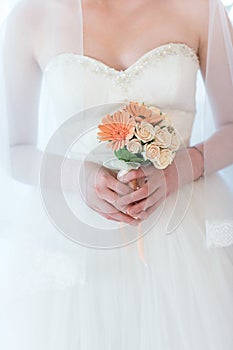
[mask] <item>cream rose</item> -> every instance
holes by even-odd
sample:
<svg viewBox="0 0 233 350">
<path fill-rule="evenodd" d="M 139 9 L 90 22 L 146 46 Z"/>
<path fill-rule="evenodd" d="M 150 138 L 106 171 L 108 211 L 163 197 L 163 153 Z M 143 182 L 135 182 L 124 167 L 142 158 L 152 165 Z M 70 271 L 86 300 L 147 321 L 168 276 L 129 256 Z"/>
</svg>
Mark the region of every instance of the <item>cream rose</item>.
<svg viewBox="0 0 233 350">
<path fill-rule="evenodd" d="M 155 142 L 151 142 L 153 143 L 146 144 L 144 147 L 145 155 L 144 153 L 144 158 L 149 160 L 153 162 L 155 160 L 159 159 L 160 155 L 160 149 L 156 144 Z"/>
<path fill-rule="evenodd" d="M 162 148 L 168 148 L 171 144 L 171 135 L 166 127 L 165 127 L 161 129 L 160 129 L 155 132 L 155 141 L 157 145 L 158 146 Z"/>
<path fill-rule="evenodd" d="M 167 168 L 167 166 L 171 164 L 174 158 L 174 154 L 169 150 L 167 149 L 163 149 L 165 150 L 161 150 L 159 159 L 154 161 L 153 163 L 156 168 L 159 169 L 163 169 Z"/>
<path fill-rule="evenodd" d="M 128 151 L 132 153 L 141 153 L 142 151 L 142 145 L 140 140 L 136 139 L 133 139 L 129 141 L 126 146 Z"/>
<path fill-rule="evenodd" d="M 178 136 L 176 132 L 173 132 L 171 139 L 171 143 L 170 148 L 171 150 L 176 151 L 179 149 L 180 145 L 180 141 Z"/>
<path fill-rule="evenodd" d="M 153 125 L 146 122 L 142 122 L 136 126 L 136 130 L 135 134 L 138 139 L 146 143 L 154 139 L 155 133 L 155 131 Z"/>
</svg>

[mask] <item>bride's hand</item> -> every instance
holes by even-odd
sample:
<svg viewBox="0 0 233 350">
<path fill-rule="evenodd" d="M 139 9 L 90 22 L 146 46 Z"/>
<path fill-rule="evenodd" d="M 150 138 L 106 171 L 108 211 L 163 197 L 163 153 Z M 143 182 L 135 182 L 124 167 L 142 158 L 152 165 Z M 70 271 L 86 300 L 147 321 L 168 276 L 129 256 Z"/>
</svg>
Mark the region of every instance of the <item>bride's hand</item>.
<svg viewBox="0 0 233 350">
<path fill-rule="evenodd" d="M 170 180 L 168 185 L 168 179 L 165 175 L 164 171 L 156 169 L 153 165 L 144 168 L 140 168 L 137 170 L 133 170 L 128 173 L 121 178 L 122 183 L 129 183 L 134 180 L 141 181 L 144 179 L 144 184 L 138 189 L 131 193 L 125 195 L 118 199 L 118 205 L 125 206 L 127 207 L 127 213 L 133 217 L 141 220 L 145 220 L 148 216 L 158 208 L 165 199 L 169 193 L 173 192 L 177 187 L 177 183 L 174 178 L 172 181 L 172 176 L 169 176 Z"/>
<path fill-rule="evenodd" d="M 140 168 L 137 170 L 132 170 L 120 179 L 124 183 L 128 183 L 135 179 L 139 184 L 144 178 L 144 185 L 140 186 L 140 188 L 133 192 L 125 195 L 118 199 L 117 205 L 127 207 L 127 213 L 133 217 L 140 220 L 144 220 L 157 209 L 166 198 L 180 187 L 197 179 L 198 179 L 203 172 L 203 158 L 197 150 L 191 147 L 179 151 L 176 156 L 175 161 L 164 170 L 158 170 L 152 165 L 144 168 Z"/>
<path fill-rule="evenodd" d="M 112 172 L 103 167 L 93 163 L 89 163 L 86 167 L 85 165 L 86 190 L 85 197 L 87 205 L 94 210 L 107 219 L 125 223 L 133 225 L 137 225 L 140 220 L 136 220 L 125 212 L 126 206 L 122 206 L 118 204 L 118 199 L 122 196 L 126 196 L 132 192 L 132 189 L 126 184 L 124 184 L 117 180 L 116 175 Z"/>
</svg>

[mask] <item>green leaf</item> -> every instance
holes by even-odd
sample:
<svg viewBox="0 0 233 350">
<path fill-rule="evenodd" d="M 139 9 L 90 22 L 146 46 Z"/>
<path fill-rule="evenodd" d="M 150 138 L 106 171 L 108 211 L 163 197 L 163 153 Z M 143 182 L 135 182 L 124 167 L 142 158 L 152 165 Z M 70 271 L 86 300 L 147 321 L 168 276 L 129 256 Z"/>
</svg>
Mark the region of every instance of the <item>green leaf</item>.
<svg viewBox="0 0 233 350">
<path fill-rule="evenodd" d="M 143 156 L 139 153 L 135 154 L 128 151 L 126 147 L 123 148 L 117 151 L 114 151 L 115 156 L 120 160 L 122 160 L 128 162 L 137 162 L 142 163 L 144 161 Z"/>
</svg>

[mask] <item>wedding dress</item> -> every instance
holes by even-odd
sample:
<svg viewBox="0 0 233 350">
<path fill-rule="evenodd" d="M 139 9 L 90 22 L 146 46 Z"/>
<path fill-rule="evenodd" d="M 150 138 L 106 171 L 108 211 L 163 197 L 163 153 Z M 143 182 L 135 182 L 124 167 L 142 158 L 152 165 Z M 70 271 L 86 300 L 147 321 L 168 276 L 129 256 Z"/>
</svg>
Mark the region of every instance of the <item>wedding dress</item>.
<svg viewBox="0 0 233 350">
<path fill-rule="evenodd" d="M 1 241 L 1 270 L 7 269 L 1 292 L 4 305 L 1 311 L 0 343 L 3 350 L 176 350 L 231 350 L 233 346 L 233 247 L 220 248 L 215 233 L 208 240 L 205 236 L 203 197 L 203 179 L 193 183 L 193 192 L 186 212 L 183 219 L 171 234 L 166 234 L 165 227 L 174 204 L 174 195 L 168 198 L 164 210 L 156 223 L 143 238 L 146 266 L 140 261 L 136 242 L 122 248 L 105 250 L 88 248 L 73 242 L 61 234 L 51 222 L 42 205 L 39 191 L 35 189 L 26 190 L 26 202 L 15 205 L 15 227 L 6 225 Z M 41 113 L 40 128 L 40 147 L 42 151 L 52 133 L 68 119 L 81 110 L 103 104 L 136 101 L 158 106 L 167 114 L 181 135 L 186 145 L 189 145 L 195 116 L 196 81 L 199 67 L 199 60 L 192 48 L 182 43 L 170 43 L 156 48 L 146 53 L 125 71 L 119 71 L 93 58 L 69 53 L 62 53 L 52 58 L 44 69 L 43 95 L 52 94 L 55 107 L 56 120 L 50 120 Z M 103 218 L 89 208 L 79 198 L 76 212 L 87 227 L 102 226 L 107 230 L 118 225 Z M 212 175 L 213 196 L 217 195 L 232 208 L 232 195 L 219 174 Z M 227 241 L 227 227 L 221 231 Z M 85 98 L 81 98 L 81 83 Z M 215 188 L 221 189 L 216 194 Z"/>
</svg>

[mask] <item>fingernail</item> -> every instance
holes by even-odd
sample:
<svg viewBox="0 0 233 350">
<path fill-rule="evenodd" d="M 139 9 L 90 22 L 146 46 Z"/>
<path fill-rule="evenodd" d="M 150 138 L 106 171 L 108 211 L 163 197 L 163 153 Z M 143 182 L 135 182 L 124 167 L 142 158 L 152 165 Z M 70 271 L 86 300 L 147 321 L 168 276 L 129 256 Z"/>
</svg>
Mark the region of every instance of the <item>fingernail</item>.
<svg viewBox="0 0 233 350">
<path fill-rule="evenodd" d="M 132 210 L 132 214 L 137 214 L 141 213 L 141 209 L 137 209 L 135 208 L 133 209 Z"/>
<path fill-rule="evenodd" d="M 135 213 L 133 209 L 127 209 L 127 213 L 130 215 L 134 215 Z"/>
<path fill-rule="evenodd" d="M 131 214 L 129 215 L 137 215 L 141 212 L 134 209 L 130 209 L 128 212 Z"/>
</svg>

